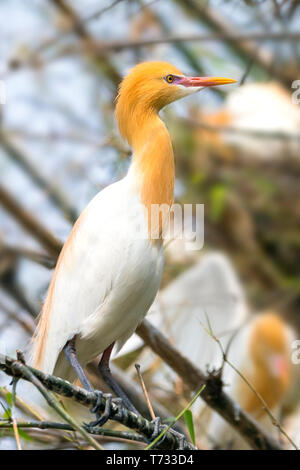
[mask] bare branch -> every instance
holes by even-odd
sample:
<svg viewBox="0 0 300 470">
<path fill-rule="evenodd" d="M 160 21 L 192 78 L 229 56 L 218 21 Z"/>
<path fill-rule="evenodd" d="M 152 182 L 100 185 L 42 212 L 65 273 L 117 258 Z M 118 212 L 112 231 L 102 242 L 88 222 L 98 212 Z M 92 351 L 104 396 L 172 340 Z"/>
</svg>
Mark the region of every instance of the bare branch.
<svg viewBox="0 0 300 470">
<path fill-rule="evenodd" d="M 48 391 L 52 391 L 66 397 L 71 398 L 80 403 L 87 406 L 92 406 L 99 405 L 99 411 L 102 412 L 105 410 L 106 400 L 104 396 L 99 404 L 99 396 L 95 393 L 87 391 L 77 386 L 72 385 L 68 382 L 56 377 L 41 372 L 24 364 L 20 361 L 11 358 L 0 353 L 0 368 L 8 375 L 19 378 L 22 378 L 34 384 L 44 396 L 51 406 L 54 406 L 57 411 L 61 414 L 62 410 L 58 410 L 57 401 L 53 396 L 49 397 Z M 141 433 L 149 440 L 153 434 L 155 429 L 155 424 L 147 420 L 140 415 L 138 416 L 125 408 L 121 404 L 112 403 L 111 408 L 111 415 L 110 419 L 120 422 L 127 427 L 135 430 Z M 158 444 L 158 448 L 165 449 L 176 449 L 180 448 L 181 440 L 171 432 L 167 432 L 164 440 Z M 70 422 L 70 417 L 63 416 L 64 420 L 78 431 L 78 426 L 76 422 Z M 190 450 L 195 447 L 184 439 L 183 445 L 183 449 Z M 96 435 L 103 430 L 96 427 L 94 428 L 89 428 L 89 432 Z M 165 428 L 161 427 L 160 432 Z M 82 432 L 81 426 L 79 431 Z"/>
<path fill-rule="evenodd" d="M 34 238 L 38 240 L 41 244 L 53 257 L 57 257 L 62 247 L 62 243 L 46 228 L 42 224 L 38 219 L 26 210 L 22 208 L 16 199 L 2 186 L 0 186 L 0 203 L 23 227 L 27 231 L 32 234 Z"/>
<path fill-rule="evenodd" d="M 76 208 L 71 204 L 68 198 L 57 184 L 52 184 L 54 183 L 47 180 L 47 179 L 25 153 L 25 152 L 15 145 L 13 141 L 2 131 L 0 133 L 0 143 L 4 150 L 14 162 L 24 170 L 34 182 L 39 187 L 45 191 L 49 196 L 54 204 L 60 209 L 71 222 L 75 221 L 78 215 Z"/>
<path fill-rule="evenodd" d="M 54 422 L 50 421 L 17 421 L 17 425 L 19 429 L 24 429 L 55 430 L 60 430 L 75 431 L 77 430 L 70 425 L 65 423 Z M 112 437 L 124 441 L 132 441 L 136 442 L 145 443 L 146 439 L 140 434 L 131 432 L 110 430 L 105 428 L 98 428 L 94 434 L 98 436 L 105 437 Z M 9 421 L 0 421 L 0 429 L 11 429 L 13 424 Z"/>
</svg>

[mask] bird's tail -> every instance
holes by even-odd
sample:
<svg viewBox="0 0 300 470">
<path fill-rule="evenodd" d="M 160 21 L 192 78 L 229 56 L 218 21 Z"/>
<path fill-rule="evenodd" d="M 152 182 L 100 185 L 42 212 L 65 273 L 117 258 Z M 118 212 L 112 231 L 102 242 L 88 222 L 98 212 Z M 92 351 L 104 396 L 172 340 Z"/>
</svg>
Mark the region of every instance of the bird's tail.
<svg viewBox="0 0 300 470">
<path fill-rule="evenodd" d="M 54 289 L 54 279 L 52 279 L 49 288 L 45 302 L 41 311 L 39 315 L 38 322 L 36 329 L 32 338 L 28 355 L 28 361 L 31 366 L 40 370 L 46 373 L 52 374 L 55 364 L 55 360 L 49 361 L 49 354 L 46 354 L 47 343 L 49 339 L 50 317 L 51 309 L 51 305 L 53 297 Z"/>
<path fill-rule="evenodd" d="M 29 349 L 27 361 L 29 365 L 47 374 L 51 374 L 73 383 L 76 379 L 76 374 L 70 364 L 67 360 L 63 351 L 59 352 L 51 351 L 50 356 L 52 357 L 48 357 L 47 344 L 48 339 L 45 334 L 45 327 L 39 324 L 42 322 L 42 316 L 31 341 L 30 349 Z"/>
</svg>

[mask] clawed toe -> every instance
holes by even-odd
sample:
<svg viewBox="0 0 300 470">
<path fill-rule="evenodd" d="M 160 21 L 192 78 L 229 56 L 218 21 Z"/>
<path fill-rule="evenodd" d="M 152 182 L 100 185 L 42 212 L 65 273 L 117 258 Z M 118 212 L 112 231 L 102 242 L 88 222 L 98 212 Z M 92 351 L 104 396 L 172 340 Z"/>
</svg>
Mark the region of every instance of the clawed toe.
<svg viewBox="0 0 300 470">
<path fill-rule="evenodd" d="M 166 428 L 167 426 L 161 424 L 161 418 L 159 417 L 155 417 L 151 422 L 153 425 L 154 423 L 154 430 L 149 440 L 148 441 L 149 444 L 158 437 L 161 432 L 161 427 Z M 165 437 L 164 435 L 160 441 L 158 442 L 162 443 Z"/>
<path fill-rule="evenodd" d="M 178 438 L 179 443 L 179 447 L 178 450 L 183 450 L 184 448 L 185 436 L 182 434 L 178 432 L 173 429 L 168 430 L 177 438 Z"/>
<path fill-rule="evenodd" d="M 102 403 L 103 393 L 102 391 L 96 390 L 93 392 L 96 394 L 97 398 L 96 404 L 90 409 L 91 413 L 96 414 L 97 414 L 101 403 Z"/>
<path fill-rule="evenodd" d="M 168 427 L 166 424 L 162 424 L 161 421 L 160 417 L 156 417 L 155 419 L 150 422 L 154 424 L 154 430 L 149 440 L 148 439 L 148 444 L 149 444 L 155 440 L 160 434 L 162 431 L 161 427 L 162 428 L 166 429 Z M 178 439 L 179 443 L 179 450 L 183 450 L 184 448 L 185 436 L 182 434 L 170 428 L 169 431 L 172 434 Z M 161 444 L 164 440 L 166 436 L 165 434 L 157 443 L 157 444 Z"/>
<path fill-rule="evenodd" d="M 121 419 L 123 415 L 123 403 L 121 398 L 113 398 L 111 394 L 102 394 L 104 393 L 98 390 L 94 392 L 97 394 L 97 402 L 90 411 L 96 415 L 96 420 L 89 423 L 84 423 L 85 426 L 90 429 L 94 427 L 101 427 L 111 418 L 112 414 L 111 406 L 113 402 L 118 405 L 118 413 L 114 415 L 114 418 Z M 102 402 L 102 398 L 106 398 L 105 408 L 103 413 L 99 413 L 99 408 Z"/>
</svg>

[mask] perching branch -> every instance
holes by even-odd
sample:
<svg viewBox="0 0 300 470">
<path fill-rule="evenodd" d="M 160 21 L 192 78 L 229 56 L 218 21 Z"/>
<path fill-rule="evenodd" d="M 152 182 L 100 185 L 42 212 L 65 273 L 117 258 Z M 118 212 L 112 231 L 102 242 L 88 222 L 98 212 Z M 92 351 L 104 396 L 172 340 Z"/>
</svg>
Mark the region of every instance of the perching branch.
<svg viewBox="0 0 300 470">
<path fill-rule="evenodd" d="M 96 405 L 98 398 L 97 393 L 89 392 L 77 386 L 72 385 L 68 382 L 56 377 L 41 372 L 24 364 L 20 360 L 16 360 L 0 353 L 0 369 L 8 375 L 26 380 L 37 386 L 38 381 L 47 391 L 52 391 L 60 395 L 70 398 L 86 406 L 92 407 Z M 121 405 L 112 402 L 111 409 L 111 415 L 110 419 L 117 421 L 127 427 L 141 433 L 148 441 L 152 436 L 155 429 L 155 424 L 147 420 L 141 416 L 138 416 L 128 410 Z M 163 441 L 158 444 L 157 448 L 164 449 L 179 449 L 182 444 L 183 450 L 191 450 L 195 447 L 185 440 L 181 441 L 179 437 L 171 432 L 167 432 Z M 103 432 L 102 428 L 95 427 L 88 430 L 89 434 L 99 435 Z M 99 406 L 99 412 L 104 412 L 106 403 L 106 399 L 103 397 Z M 165 428 L 161 427 L 160 432 Z M 68 423 L 73 427 L 73 423 Z"/>
<path fill-rule="evenodd" d="M 197 391 L 202 385 L 206 384 L 206 387 L 201 396 L 204 401 L 227 421 L 249 444 L 253 449 L 260 450 L 282 450 L 282 446 L 259 425 L 253 418 L 240 408 L 238 404 L 231 399 L 228 395 L 223 392 L 222 385 L 218 378 L 212 375 L 207 376 L 203 373 L 178 351 L 174 346 L 169 343 L 162 333 L 161 333 L 146 320 L 138 327 L 136 332 L 153 351 L 157 354 L 181 377 L 186 385 L 190 387 L 192 391 Z"/>
</svg>

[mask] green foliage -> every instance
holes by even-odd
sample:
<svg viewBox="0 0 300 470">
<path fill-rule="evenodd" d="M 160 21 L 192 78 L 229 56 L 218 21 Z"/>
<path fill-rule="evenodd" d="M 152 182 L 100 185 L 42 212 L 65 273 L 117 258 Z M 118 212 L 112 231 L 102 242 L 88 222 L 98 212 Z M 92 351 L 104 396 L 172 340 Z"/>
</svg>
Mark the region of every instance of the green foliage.
<svg viewBox="0 0 300 470">
<path fill-rule="evenodd" d="M 211 188 L 209 196 L 210 196 L 210 216 L 213 221 L 218 221 L 222 214 L 225 207 L 225 206 L 227 191 L 226 187 L 220 184 L 216 184 Z"/>
<path fill-rule="evenodd" d="M 33 438 L 22 429 L 21 430 L 18 426 L 18 431 L 20 438 L 21 438 L 29 442 L 33 441 Z"/>
<path fill-rule="evenodd" d="M 195 445 L 195 433 L 193 420 L 193 416 L 191 410 L 186 410 L 184 414 L 184 419 L 186 424 L 188 428 L 192 443 Z"/>
<path fill-rule="evenodd" d="M 12 394 L 11 392 L 7 392 L 5 396 L 6 401 L 9 406 L 11 407 L 13 402 Z"/>
</svg>

